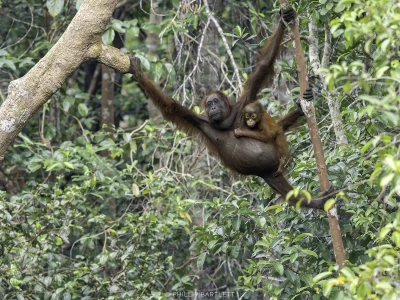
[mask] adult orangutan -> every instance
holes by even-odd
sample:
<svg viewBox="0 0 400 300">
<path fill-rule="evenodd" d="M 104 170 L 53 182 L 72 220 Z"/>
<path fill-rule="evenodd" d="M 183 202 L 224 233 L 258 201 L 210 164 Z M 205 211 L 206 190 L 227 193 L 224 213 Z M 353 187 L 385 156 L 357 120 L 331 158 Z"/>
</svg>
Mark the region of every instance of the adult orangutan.
<svg viewBox="0 0 400 300">
<path fill-rule="evenodd" d="M 142 90 L 154 103 L 162 113 L 165 119 L 172 122 L 181 130 L 189 134 L 202 138 L 211 153 L 219 157 L 225 166 L 241 174 L 260 176 L 277 192 L 285 197 L 293 188 L 282 174 L 273 175 L 279 167 L 280 159 L 273 140 L 267 143 L 246 137 L 236 138 L 233 131 L 242 124 L 242 110 L 248 104 L 256 101 L 256 96 L 263 84 L 274 76 L 274 62 L 279 52 L 280 45 L 284 34 L 284 23 L 280 19 L 278 27 L 260 52 L 254 71 L 248 78 L 245 84 L 243 92 L 236 103 L 232 104 L 221 91 L 216 91 L 205 97 L 203 101 L 206 113 L 205 115 L 198 115 L 182 105 L 166 94 L 150 79 L 142 71 L 140 61 L 137 57 L 130 57 L 130 71 Z M 288 199 L 290 204 L 294 205 L 299 202 L 302 207 L 323 208 L 326 199 L 323 197 L 307 202 L 304 196 L 292 197 Z M 278 124 L 285 132 L 303 113 L 299 104 L 296 109 L 278 120 Z M 283 12 L 283 20 L 290 23 L 296 16 L 295 11 L 291 8 Z"/>
</svg>

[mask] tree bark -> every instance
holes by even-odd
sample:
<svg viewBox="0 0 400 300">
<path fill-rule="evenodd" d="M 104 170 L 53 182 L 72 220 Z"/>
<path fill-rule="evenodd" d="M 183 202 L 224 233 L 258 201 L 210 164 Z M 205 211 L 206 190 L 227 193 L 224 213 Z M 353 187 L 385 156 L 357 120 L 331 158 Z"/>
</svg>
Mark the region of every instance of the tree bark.
<svg viewBox="0 0 400 300">
<path fill-rule="evenodd" d="M 311 67 L 314 74 L 321 68 L 323 69 L 327 69 L 329 64 L 330 58 L 332 52 L 332 48 L 330 28 L 328 24 L 324 24 L 325 33 L 325 37 L 324 50 L 321 64 L 320 61 L 318 51 L 319 48 L 318 43 L 318 30 L 316 22 L 311 17 L 309 25 L 309 51 Z M 336 92 L 332 93 L 328 90 L 325 81 L 325 75 L 321 73 L 319 76 L 319 80 L 323 89 L 321 91 L 327 100 L 331 118 L 333 126 L 335 133 L 336 141 L 338 145 L 347 145 L 348 141 L 344 131 L 344 125 L 341 116 Z"/>
<path fill-rule="evenodd" d="M 148 48 L 147 57 L 152 58 L 158 58 L 157 51 L 156 51 L 159 46 L 160 42 L 159 35 L 155 32 L 149 32 L 146 39 L 146 47 Z M 158 2 L 153 2 L 151 6 L 149 20 L 150 24 L 158 26 L 161 24 L 162 20 L 161 10 Z M 150 117 L 154 120 L 159 120 L 162 116 L 161 112 L 157 108 L 152 101 L 147 101 L 147 107 Z"/>
<path fill-rule="evenodd" d="M 317 165 L 317 171 L 322 191 L 327 191 L 330 187 L 321 139 L 320 137 L 315 114 L 315 109 L 312 101 L 304 101 L 303 96 L 304 93 L 308 87 L 308 82 L 306 68 L 306 63 L 302 49 L 300 39 L 298 18 L 297 18 L 289 24 L 291 28 L 290 33 L 293 43 L 300 85 L 300 95 L 301 105 L 306 117 L 311 139 L 313 145 L 314 153 Z M 332 206 L 328 212 L 328 218 L 336 261 L 340 269 L 345 266 L 345 253 L 340 229 L 336 206 Z M 288 9 L 289 5 L 287 0 L 280 0 L 282 10 Z"/>
<path fill-rule="evenodd" d="M 106 126 L 105 130 L 111 132 L 114 124 L 114 92 L 115 70 L 105 65 L 102 65 L 102 83 L 101 90 L 102 94 L 101 113 L 101 126 Z M 116 216 L 116 203 L 115 199 L 111 199 L 108 206 L 109 208 L 109 214 L 114 220 Z M 104 157 L 108 157 L 110 151 L 104 150 L 100 153 Z"/>
<path fill-rule="evenodd" d="M 113 68 L 123 73 L 129 72 L 129 58 L 116 48 L 101 45 L 101 37 L 119 0 L 85 0 L 65 32 L 59 40 L 45 56 L 24 76 L 11 82 L 8 89 L 8 97 L 0 108 L 0 162 L 3 158 L 4 152 L 32 116 L 62 85 L 67 78 L 84 62 L 90 60 L 96 60 Z"/>
<path fill-rule="evenodd" d="M 101 125 L 105 125 L 112 126 L 114 123 L 114 90 L 115 70 L 105 65 L 102 65 L 102 95 L 101 118 Z"/>
</svg>

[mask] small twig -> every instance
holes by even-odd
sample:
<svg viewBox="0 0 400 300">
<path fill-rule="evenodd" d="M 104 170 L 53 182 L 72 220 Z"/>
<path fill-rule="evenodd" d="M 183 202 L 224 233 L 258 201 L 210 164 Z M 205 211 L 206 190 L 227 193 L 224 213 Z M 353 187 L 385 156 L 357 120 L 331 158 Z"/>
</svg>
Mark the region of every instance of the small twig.
<svg viewBox="0 0 400 300">
<path fill-rule="evenodd" d="M 97 79 L 100 73 L 100 64 L 97 64 L 92 79 L 90 83 L 90 85 L 88 89 L 88 94 L 93 96 L 95 88 L 96 87 Z"/>
<path fill-rule="evenodd" d="M 329 21 L 328 19 L 324 25 L 325 36 L 325 40 L 324 49 L 323 55 L 321 63 L 321 67 L 325 69 L 328 68 L 328 67 L 332 52 L 332 35 L 330 30 Z"/>
<path fill-rule="evenodd" d="M 87 142 L 91 142 L 90 141 L 85 133 L 85 131 L 81 123 L 78 118 L 72 115 L 71 115 L 78 123 L 82 131 L 82 133 L 87 141 Z"/>
<path fill-rule="evenodd" d="M 21 43 L 21 41 L 27 37 L 33 26 L 33 23 L 34 19 L 32 10 L 30 6 L 28 6 L 29 10 L 30 10 L 31 18 L 31 22 L 30 24 L 25 22 L 19 21 L 26 24 L 29 24 L 29 27 L 24 36 L 19 39 L 19 40 L 14 43 L 7 46 L 1 49 L 3 49 L 3 50 L 11 47 L 20 43 Z M 19 20 L 12 18 L 14 17 L 6 16 L 13 20 L 17 21 Z"/>
<path fill-rule="evenodd" d="M 130 133 L 130 137 L 132 137 L 133 134 L 140 131 L 142 129 L 146 126 L 149 120 L 146 120 L 142 125 L 134 130 Z"/>
<path fill-rule="evenodd" d="M 201 59 L 201 51 L 203 46 L 204 38 L 206 34 L 206 32 L 210 23 L 210 18 L 209 18 L 202 32 L 202 34 L 200 42 L 198 48 L 197 54 L 196 63 L 189 75 L 185 77 L 185 79 L 183 82 L 174 94 L 173 97 L 177 94 L 179 90 L 183 88 L 184 92 L 185 90 L 185 85 L 189 78 L 195 73 L 199 66 Z"/>
<path fill-rule="evenodd" d="M 238 94 L 241 94 L 242 90 L 242 82 L 240 76 L 239 70 L 237 66 L 234 58 L 223 31 L 219 24 L 219 23 L 214 16 L 210 11 L 209 5 L 207 1 L 208 0 L 204 0 L 204 5 L 208 16 L 213 22 L 214 23 L 226 49 L 228 55 L 231 61 L 232 65 L 234 69 L 234 72 L 238 82 L 238 84 L 237 88 L 239 92 Z"/>
</svg>

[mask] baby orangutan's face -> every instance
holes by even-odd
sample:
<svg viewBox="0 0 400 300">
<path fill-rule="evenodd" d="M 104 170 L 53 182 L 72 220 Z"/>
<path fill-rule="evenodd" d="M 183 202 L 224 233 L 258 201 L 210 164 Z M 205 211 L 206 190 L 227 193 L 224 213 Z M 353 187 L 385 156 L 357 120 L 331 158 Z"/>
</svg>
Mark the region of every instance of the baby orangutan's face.
<svg viewBox="0 0 400 300">
<path fill-rule="evenodd" d="M 260 122 L 261 116 L 261 112 L 259 108 L 259 107 L 252 103 L 252 104 L 247 105 L 244 109 L 244 116 L 246 124 L 249 128 L 253 128 L 254 127 Z"/>
<path fill-rule="evenodd" d="M 252 128 L 258 124 L 259 120 L 259 118 L 257 114 L 253 113 L 254 114 L 246 113 L 245 116 L 246 123 L 248 127 Z"/>
</svg>

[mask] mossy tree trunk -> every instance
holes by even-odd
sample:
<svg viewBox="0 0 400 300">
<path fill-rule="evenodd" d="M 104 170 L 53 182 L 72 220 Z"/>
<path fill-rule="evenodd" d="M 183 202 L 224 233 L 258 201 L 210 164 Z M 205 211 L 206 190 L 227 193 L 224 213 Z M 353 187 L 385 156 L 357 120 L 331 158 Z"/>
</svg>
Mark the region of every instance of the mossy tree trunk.
<svg viewBox="0 0 400 300">
<path fill-rule="evenodd" d="M 0 162 L 3 158 L 4 152 L 32 116 L 62 85 L 67 78 L 84 62 L 90 60 L 96 60 L 118 71 L 125 73 L 129 68 L 129 58 L 116 48 L 102 45 L 101 37 L 119 0 L 85 0 L 74 18 L 60 39 L 44 57 L 24 76 L 11 82 L 8 89 L 8 96 L 0 108 Z"/>
</svg>

